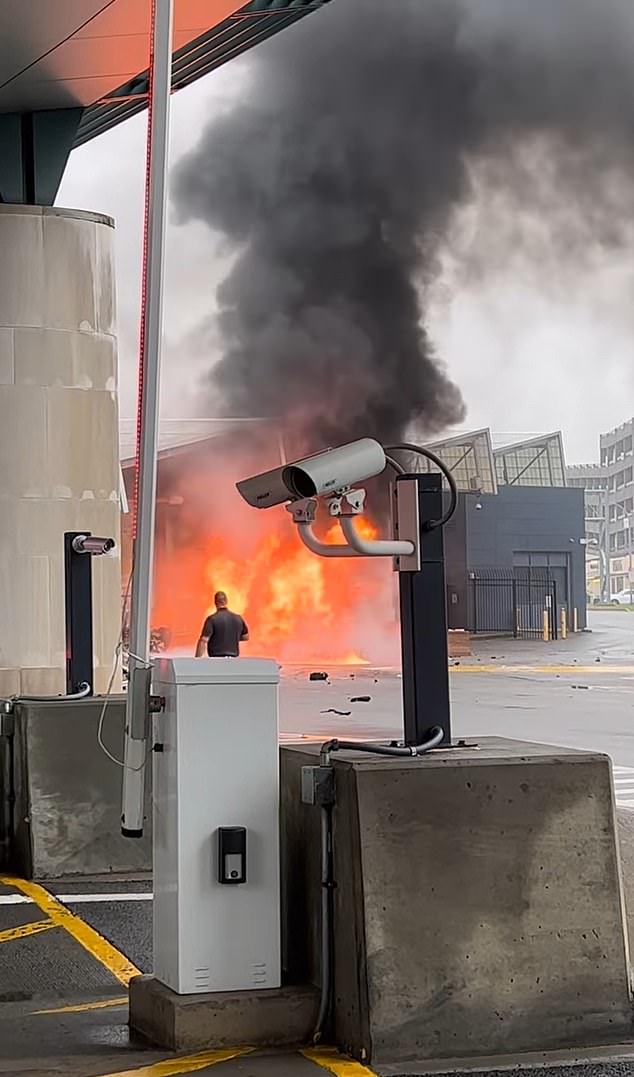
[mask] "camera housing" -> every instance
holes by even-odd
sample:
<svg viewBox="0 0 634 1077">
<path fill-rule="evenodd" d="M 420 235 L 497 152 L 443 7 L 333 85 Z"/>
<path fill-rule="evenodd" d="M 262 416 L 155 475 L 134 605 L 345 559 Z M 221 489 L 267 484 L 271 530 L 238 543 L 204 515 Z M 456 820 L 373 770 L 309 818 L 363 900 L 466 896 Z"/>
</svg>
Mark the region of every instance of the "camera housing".
<svg viewBox="0 0 634 1077">
<path fill-rule="evenodd" d="M 282 504 L 289 500 L 289 492 L 283 481 L 283 475 L 286 465 L 243 480 L 236 484 L 236 488 L 242 497 L 251 507 L 263 509 Z"/>
<path fill-rule="evenodd" d="M 115 548 L 115 541 L 110 537 L 99 537 L 88 534 L 81 534 L 76 536 L 72 541 L 72 549 L 76 553 L 95 555 L 100 555 L 107 554 Z"/>
<path fill-rule="evenodd" d="M 250 506 L 257 508 L 266 508 L 287 502 L 331 494 L 380 474 L 386 467 L 385 452 L 379 442 L 369 437 L 342 446 L 324 451 L 241 481 L 236 484 L 239 493 Z"/>
</svg>

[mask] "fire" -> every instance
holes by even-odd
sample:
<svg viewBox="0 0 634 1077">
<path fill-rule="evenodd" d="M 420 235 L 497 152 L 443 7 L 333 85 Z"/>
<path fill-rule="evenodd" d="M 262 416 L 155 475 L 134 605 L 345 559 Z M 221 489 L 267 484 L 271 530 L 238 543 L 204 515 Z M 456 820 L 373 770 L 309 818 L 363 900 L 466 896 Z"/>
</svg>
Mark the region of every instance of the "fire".
<svg viewBox="0 0 634 1077">
<path fill-rule="evenodd" d="M 244 616 L 251 636 L 242 653 L 272 656 L 285 663 L 391 664 L 397 660 L 398 636 L 395 620 L 393 577 L 389 561 L 318 558 L 302 545 L 289 515 L 282 509 L 257 512 L 243 505 L 231 484 L 224 477 L 222 496 L 208 498 L 203 506 L 193 492 L 199 485 L 188 477 L 189 495 L 184 497 L 171 537 L 159 525 L 154 589 L 153 626 L 169 630 L 169 650 L 192 650 L 205 617 L 212 610 L 214 591 L 226 591 L 230 607 Z M 376 537 L 378 530 L 367 518 L 360 518 L 356 525 L 365 538 Z M 326 529 L 324 542 L 343 542 L 337 521 Z"/>
</svg>

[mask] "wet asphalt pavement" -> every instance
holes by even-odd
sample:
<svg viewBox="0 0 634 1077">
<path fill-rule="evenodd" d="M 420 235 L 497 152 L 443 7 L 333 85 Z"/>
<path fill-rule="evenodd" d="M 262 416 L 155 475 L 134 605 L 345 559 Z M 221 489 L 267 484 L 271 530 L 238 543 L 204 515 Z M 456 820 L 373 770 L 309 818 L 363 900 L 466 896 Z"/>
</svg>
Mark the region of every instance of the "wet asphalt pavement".
<svg viewBox="0 0 634 1077">
<path fill-rule="evenodd" d="M 590 615 L 590 630 L 557 643 L 489 639 L 473 641 L 473 656 L 453 662 L 450 679 L 453 729 L 455 737 L 499 736 L 608 752 L 617 765 L 634 768 L 634 613 L 601 611 Z M 368 670 L 348 667 L 330 668 L 328 681 L 309 681 L 310 667 L 285 669 L 280 696 L 282 740 L 329 737 L 388 738 L 402 735 L 401 681 L 397 670 Z M 352 697 L 370 695 L 369 703 L 352 703 Z M 325 712 L 334 710 L 351 712 L 348 717 Z"/>
</svg>

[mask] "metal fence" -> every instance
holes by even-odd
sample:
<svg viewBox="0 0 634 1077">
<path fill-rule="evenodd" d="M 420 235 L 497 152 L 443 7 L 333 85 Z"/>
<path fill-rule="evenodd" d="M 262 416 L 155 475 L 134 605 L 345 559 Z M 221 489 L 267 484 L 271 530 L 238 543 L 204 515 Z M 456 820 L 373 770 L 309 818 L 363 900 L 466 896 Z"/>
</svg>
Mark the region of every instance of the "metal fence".
<svg viewBox="0 0 634 1077">
<path fill-rule="evenodd" d="M 559 634 L 560 612 L 557 595 L 557 583 L 547 569 L 517 568 L 513 570 L 482 570 L 470 574 L 470 631 L 475 634 L 484 633 L 511 635 L 516 638 L 557 640 Z"/>
</svg>

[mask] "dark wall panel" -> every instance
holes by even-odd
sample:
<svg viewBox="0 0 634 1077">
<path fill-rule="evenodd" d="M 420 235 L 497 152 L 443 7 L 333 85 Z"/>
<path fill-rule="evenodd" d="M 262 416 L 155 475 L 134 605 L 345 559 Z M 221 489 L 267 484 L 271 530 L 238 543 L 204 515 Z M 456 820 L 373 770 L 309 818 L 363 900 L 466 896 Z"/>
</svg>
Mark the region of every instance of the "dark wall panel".
<svg viewBox="0 0 634 1077">
<path fill-rule="evenodd" d="M 497 495 L 461 495 L 461 506 L 447 528 L 446 541 L 449 627 L 465 627 L 467 623 L 469 596 L 469 572 L 491 568 L 512 570 L 517 561 L 517 555 L 564 555 L 568 566 L 570 608 L 578 610 L 580 628 L 586 625 L 585 547 L 582 541 L 585 535 L 583 490 L 573 488 L 501 487 Z"/>
</svg>

